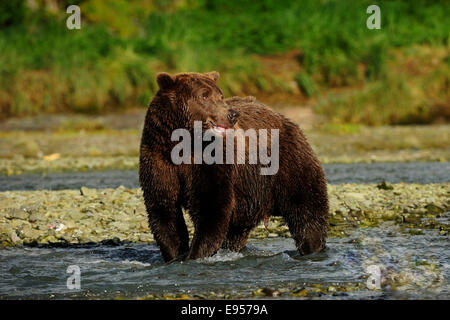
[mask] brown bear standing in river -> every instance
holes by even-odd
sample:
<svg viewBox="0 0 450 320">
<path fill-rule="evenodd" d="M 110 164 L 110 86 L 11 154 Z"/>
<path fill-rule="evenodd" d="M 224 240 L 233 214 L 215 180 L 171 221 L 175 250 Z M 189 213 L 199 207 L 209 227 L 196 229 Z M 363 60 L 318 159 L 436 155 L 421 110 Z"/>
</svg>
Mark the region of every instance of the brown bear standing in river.
<svg viewBox="0 0 450 320">
<path fill-rule="evenodd" d="M 147 112 L 141 142 L 139 175 L 149 219 L 149 226 L 166 262 L 178 258 L 194 259 L 213 255 L 221 247 L 237 251 L 243 248 L 250 232 L 257 224 L 273 215 L 283 217 L 300 253 L 307 254 L 322 250 L 325 245 L 327 230 L 328 202 L 326 181 L 322 167 L 299 127 L 283 116 L 272 111 L 252 98 L 225 98 L 216 83 L 219 76 L 217 72 L 204 73 L 185 73 L 172 76 L 165 73 L 158 74 L 157 81 L 160 89 L 151 102 Z M 171 140 L 173 131 L 181 127 L 193 133 L 195 121 L 201 121 L 203 130 L 240 128 L 244 130 L 253 129 L 279 129 L 279 169 L 274 175 L 261 175 L 262 164 L 205 164 L 174 164 L 170 155 L 177 142 Z M 187 228 L 183 217 L 182 208 L 188 210 L 196 229 L 190 247 Z"/>
</svg>

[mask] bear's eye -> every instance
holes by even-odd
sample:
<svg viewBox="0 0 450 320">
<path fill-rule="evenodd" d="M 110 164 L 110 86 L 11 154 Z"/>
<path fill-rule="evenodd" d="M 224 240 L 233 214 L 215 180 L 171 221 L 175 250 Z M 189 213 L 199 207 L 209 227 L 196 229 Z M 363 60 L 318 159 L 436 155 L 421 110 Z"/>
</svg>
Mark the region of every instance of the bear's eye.
<svg viewBox="0 0 450 320">
<path fill-rule="evenodd" d="M 210 92 L 206 91 L 202 93 L 202 98 L 206 100 L 207 98 L 208 100 L 209 94 L 209 93 Z"/>
</svg>

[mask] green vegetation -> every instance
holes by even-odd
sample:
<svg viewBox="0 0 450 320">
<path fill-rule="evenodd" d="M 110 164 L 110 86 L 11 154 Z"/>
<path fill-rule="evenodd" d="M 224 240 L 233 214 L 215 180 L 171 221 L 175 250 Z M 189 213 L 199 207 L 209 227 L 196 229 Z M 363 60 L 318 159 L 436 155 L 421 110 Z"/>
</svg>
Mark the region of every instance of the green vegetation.
<svg viewBox="0 0 450 320">
<path fill-rule="evenodd" d="M 13 0 L 0 3 L 0 117 L 71 111 L 93 113 L 146 105 L 156 90 L 155 75 L 158 71 L 205 71 L 216 70 L 221 73 L 220 85 L 227 95 L 283 92 L 311 97 L 315 110 L 337 123 L 395 124 L 449 121 L 450 23 L 447 14 L 450 10 L 449 1 L 396 1 L 378 1 L 382 16 L 381 30 L 367 30 L 366 25 L 366 9 L 373 1 L 304 0 L 300 1 L 276 0 L 253 1 L 249 0 L 152 0 L 69 1 L 81 5 L 82 30 L 68 30 L 65 25 L 67 0 L 51 1 L 58 6 L 49 8 L 48 2 L 36 0 L 34 9 L 23 0 Z M 264 61 L 263 56 L 286 53 L 292 50 L 299 50 L 295 58 L 301 72 L 286 77 L 282 68 L 270 68 Z"/>
</svg>

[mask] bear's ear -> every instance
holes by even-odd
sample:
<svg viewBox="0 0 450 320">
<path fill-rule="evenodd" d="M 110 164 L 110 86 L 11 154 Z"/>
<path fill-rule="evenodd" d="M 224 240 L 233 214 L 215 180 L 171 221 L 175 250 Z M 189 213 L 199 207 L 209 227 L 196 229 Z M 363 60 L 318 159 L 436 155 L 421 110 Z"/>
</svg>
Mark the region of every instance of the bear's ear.
<svg viewBox="0 0 450 320">
<path fill-rule="evenodd" d="M 210 72 L 204 74 L 211 79 L 216 82 L 218 79 L 220 75 L 218 72 L 214 71 Z"/>
<path fill-rule="evenodd" d="M 174 80 L 170 74 L 162 72 L 157 74 L 157 83 L 160 89 L 164 90 L 169 89 L 174 85 Z"/>
</svg>

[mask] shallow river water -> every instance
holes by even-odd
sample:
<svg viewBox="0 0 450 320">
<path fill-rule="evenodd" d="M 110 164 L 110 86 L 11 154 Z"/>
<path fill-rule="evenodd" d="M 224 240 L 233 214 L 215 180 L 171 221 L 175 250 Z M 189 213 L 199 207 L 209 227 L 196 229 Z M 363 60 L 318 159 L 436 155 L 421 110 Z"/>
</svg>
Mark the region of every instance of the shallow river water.
<svg viewBox="0 0 450 320">
<path fill-rule="evenodd" d="M 384 181 L 392 183 L 431 183 L 450 182 L 450 162 L 414 162 L 410 163 L 373 163 L 367 164 L 363 163 L 349 164 L 325 164 L 324 168 L 328 182 L 332 184 L 351 183 L 378 183 Z M 83 186 L 90 188 L 115 188 L 121 185 L 128 188 L 137 188 L 139 185 L 137 168 L 136 170 L 117 170 L 86 172 L 73 172 L 44 174 L 28 174 L 9 176 L 0 176 L 0 191 L 13 190 L 36 190 L 47 189 L 52 190 L 73 189 L 77 189 Z"/>
<path fill-rule="evenodd" d="M 46 247 L 26 247 L 0 248 L 0 299 L 17 298 L 91 298 L 95 299 L 112 298 L 127 298 L 183 294 L 195 297 L 222 297 L 227 294 L 234 298 L 250 298 L 259 297 L 257 289 L 268 288 L 276 292 L 279 298 L 293 299 L 292 293 L 305 292 L 305 298 L 348 299 L 362 298 L 367 299 L 429 298 L 450 299 L 450 237 L 439 235 L 439 230 L 424 230 L 424 235 L 411 235 L 400 231 L 397 225 L 385 223 L 373 228 L 361 228 L 352 232 L 348 238 L 328 238 L 327 249 L 322 253 L 301 257 L 296 253 L 293 240 L 288 238 L 268 238 L 260 240 L 249 240 L 247 248 L 240 254 L 221 250 L 213 257 L 194 261 L 165 264 L 155 244 L 133 244 L 69 246 L 64 248 Z M 325 169 L 330 183 L 373 183 L 382 181 L 427 183 L 434 182 L 449 182 L 449 163 L 411 163 L 407 164 L 388 164 L 326 165 Z M 124 186 L 137 188 L 137 176 L 135 171 L 104 171 L 106 172 L 53 174 L 48 176 L 30 175 L 31 180 L 21 179 L 27 176 L 2 177 L 2 188 L 11 190 L 50 189 L 63 189 L 78 188 L 82 185 L 98 188 Z M 80 267 L 80 289 L 69 289 L 65 283 L 71 275 L 66 269 L 73 265 Z M 381 290 L 370 290 L 367 286 L 367 278 L 371 275 L 380 281 Z M 450 212 L 439 219 L 446 224 L 450 223 Z M 379 275 L 372 270 L 380 270 Z"/>
<path fill-rule="evenodd" d="M 243 253 L 220 251 L 213 257 L 194 261 L 164 264 L 156 246 L 143 244 L 124 244 L 116 246 L 102 246 L 98 245 L 62 248 L 0 248 L 0 298 L 130 298 L 168 294 L 185 294 L 192 296 L 207 297 L 212 293 L 228 294 L 235 298 L 254 298 L 253 291 L 267 287 L 281 292 L 280 298 L 293 298 L 290 294 L 305 288 L 310 291 L 319 285 L 327 292 L 308 296 L 312 298 L 344 299 L 367 298 L 371 299 L 426 298 L 449 299 L 450 254 L 448 237 L 439 236 L 436 230 L 425 231 L 424 235 L 413 236 L 402 234 L 393 226 L 384 224 L 380 227 L 357 230 L 349 238 L 330 238 L 327 249 L 321 253 L 302 257 L 297 255 L 293 241 L 287 238 L 269 238 L 262 240 L 251 240 Z M 80 289 L 71 290 L 66 286 L 67 278 L 72 274 L 66 271 L 69 265 L 77 265 L 80 269 Z M 381 271 L 381 290 L 366 289 L 367 278 L 373 265 Z M 336 291 L 332 288 L 359 286 L 359 290 Z"/>
</svg>

